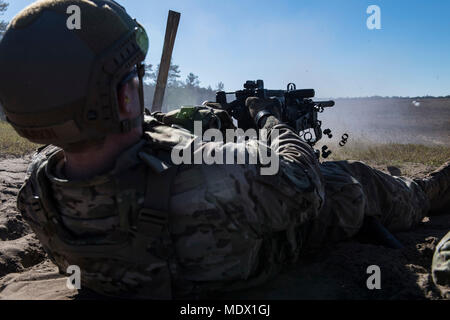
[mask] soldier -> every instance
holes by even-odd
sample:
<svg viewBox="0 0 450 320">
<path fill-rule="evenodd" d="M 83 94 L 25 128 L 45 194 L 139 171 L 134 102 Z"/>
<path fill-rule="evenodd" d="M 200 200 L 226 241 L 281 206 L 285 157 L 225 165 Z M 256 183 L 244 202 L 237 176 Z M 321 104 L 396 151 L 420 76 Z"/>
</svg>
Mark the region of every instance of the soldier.
<svg viewBox="0 0 450 320">
<path fill-rule="evenodd" d="M 404 177 L 392 177 L 358 162 L 347 161 L 319 163 L 312 149 L 288 126 L 282 123 L 276 106 L 269 100 L 250 98 L 245 102 L 257 127 L 281 133 L 268 143 L 279 160 L 279 172 L 274 175 L 260 175 L 260 164 L 230 165 L 173 165 L 170 151 L 181 142 L 188 147 L 192 142 L 192 134 L 169 125 L 173 115 L 157 114 L 143 118 L 143 61 L 148 51 L 148 38 L 142 26 L 128 16 L 124 8 L 110 0 L 45 0 L 30 5 L 14 18 L 0 44 L 0 95 L 8 120 L 19 134 L 31 141 L 48 145 L 37 151 L 29 168 L 27 179 L 18 196 L 18 208 L 38 237 L 49 256 L 63 273 L 69 265 L 78 265 L 82 272 L 82 285 L 102 294 L 118 296 L 162 299 L 206 294 L 213 291 L 235 290 L 260 284 L 277 273 L 283 265 L 297 261 L 301 249 L 350 238 L 358 233 L 367 217 L 375 218 L 391 231 L 406 230 L 417 224 L 428 212 L 448 208 L 450 191 L 449 185 L 450 165 L 446 165 L 430 179 L 414 181 Z M 198 152 L 209 154 L 225 151 L 247 156 L 257 151 L 257 145 L 251 141 L 240 143 L 203 142 Z M 70 30 L 66 27 L 67 9 L 71 5 L 79 5 L 82 15 L 81 29 Z"/>
</svg>

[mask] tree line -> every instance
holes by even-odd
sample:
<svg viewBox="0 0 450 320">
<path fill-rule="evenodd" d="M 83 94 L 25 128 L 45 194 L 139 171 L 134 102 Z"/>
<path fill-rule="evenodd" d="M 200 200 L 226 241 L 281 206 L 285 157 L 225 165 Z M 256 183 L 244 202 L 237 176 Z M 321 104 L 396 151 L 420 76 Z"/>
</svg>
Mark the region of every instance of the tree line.
<svg viewBox="0 0 450 320">
<path fill-rule="evenodd" d="M 224 90 L 224 86 L 223 82 L 218 82 L 214 89 L 210 86 L 204 87 L 200 86 L 200 81 L 198 76 L 191 72 L 185 77 L 187 78 L 182 81 L 180 67 L 172 63 L 169 70 L 167 85 L 163 105 L 163 111 L 166 112 L 184 105 L 198 105 L 207 100 L 214 101 L 216 91 Z M 156 84 L 157 77 L 159 70 L 159 65 L 154 68 L 152 64 L 145 64 L 146 72 L 144 79 L 145 84 L 144 85 L 145 105 L 149 108 L 151 107 Z"/>
</svg>

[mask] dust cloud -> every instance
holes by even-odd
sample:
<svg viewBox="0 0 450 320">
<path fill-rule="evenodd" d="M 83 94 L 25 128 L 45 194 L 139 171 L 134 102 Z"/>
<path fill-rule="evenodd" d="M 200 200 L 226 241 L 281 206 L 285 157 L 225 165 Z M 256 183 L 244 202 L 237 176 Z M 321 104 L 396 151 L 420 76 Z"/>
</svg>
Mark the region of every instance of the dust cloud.
<svg viewBox="0 0 450 320">
<path fill-rule="evenodd" d="M 382 143 L 406 143 L 450 146 L 450 98 L 426 98 L 422 99 L 404 98 L 350 98 L 348 99 L 336 99 L 336 104 L 333 108 L 329 108 L 319 115 L 323 129 L 330 128 L 333 134 L 333 139 L 341 137 L 344 133 L 348 133 L 351 139 L 365 140 L 369 142 Z M 324 136 L 324 140 L 329 139 Z"/>
</svg>

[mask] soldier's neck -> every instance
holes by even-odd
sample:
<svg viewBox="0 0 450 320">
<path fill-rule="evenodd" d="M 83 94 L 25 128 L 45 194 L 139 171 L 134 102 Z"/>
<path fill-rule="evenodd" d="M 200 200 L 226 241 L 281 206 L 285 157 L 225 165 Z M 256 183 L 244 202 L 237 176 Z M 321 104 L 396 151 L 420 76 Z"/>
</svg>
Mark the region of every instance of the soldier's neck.
<svg viewBox="0 0 450 320">
<path fill-rule="evenodd" d="M 86 179 L 106 173 L 113 169 L 117 158 L 121 153 L 135 144 L 142 138 L 142 129 L 138 128 L 126 134 L 114 134 L 107 137 L 104 143 L 101 147 L 93 148 L 83 151 L 85 152 L 73 153 L 65 152 L 65 161 L 63 171 L 66 178 L 70 180 L 77 180 Z"/>
</svg>

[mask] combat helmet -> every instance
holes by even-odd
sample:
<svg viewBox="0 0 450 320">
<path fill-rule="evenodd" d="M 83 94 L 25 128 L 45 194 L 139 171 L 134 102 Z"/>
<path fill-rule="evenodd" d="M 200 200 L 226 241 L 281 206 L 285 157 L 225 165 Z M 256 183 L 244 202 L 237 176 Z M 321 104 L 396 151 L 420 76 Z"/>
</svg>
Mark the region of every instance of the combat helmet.
<svg viewBox="0 0 450 320">
<path fill-rule="evenodd" d="M 10 23 L 0 43 L 0 100 L 8 121 L 20 135 L 35 143 L 56 145 L 66 149 L 75 148 L 93 142 L 102 141 L 107 134 L 127 132 L 132 128 L 142 125 L 142 115 L 134 119 L 121 120 L 119 116 L 117 93 L 119 83 L 130 75 L 130 70 L 137 71 L 140 81 L 140 93 L 141 115 L 144 111 L 143 90 L 143 78 L 145 69 L 142 63 L 148 51 L 149 41 L 144 28 L 127 14 L 126 10 L 116 2 L 111 0 L 42 0 L 32 4 L 19 13 Z M 75 27 L 69 23 L 72 14 L 80 14 L 80 24 Z"/>
</svg>

